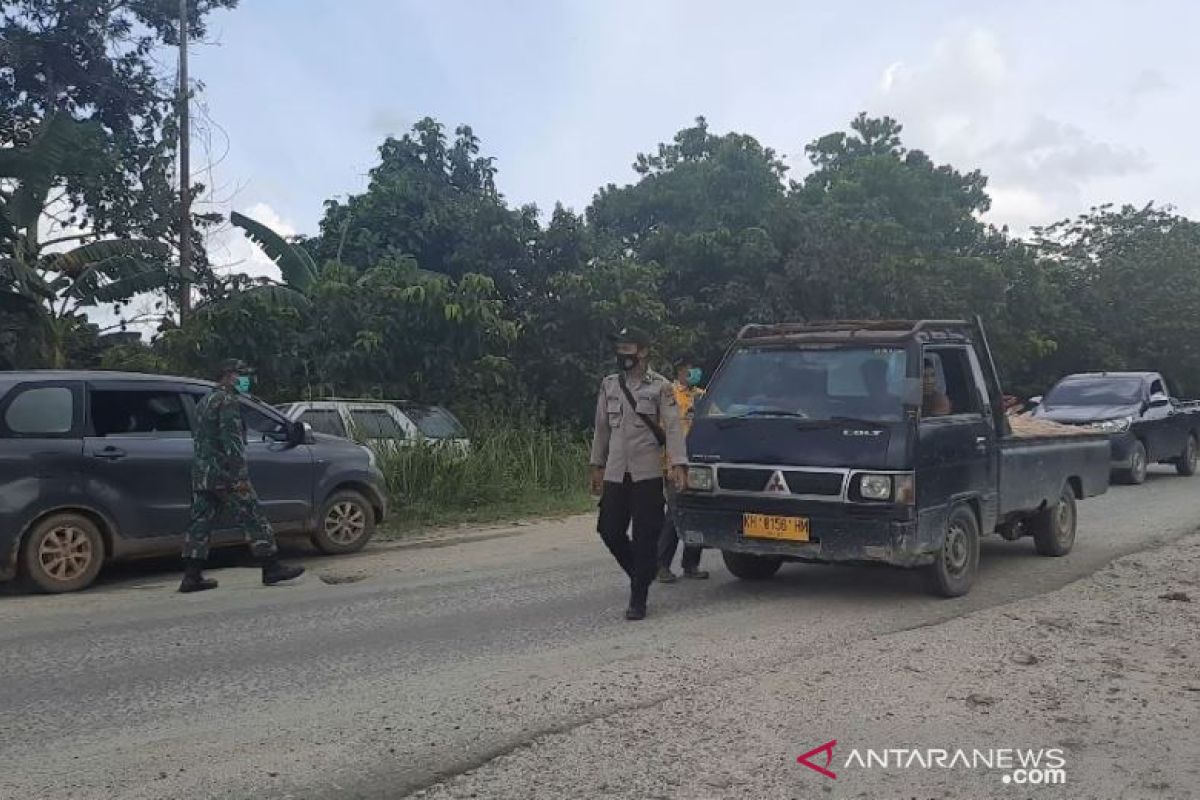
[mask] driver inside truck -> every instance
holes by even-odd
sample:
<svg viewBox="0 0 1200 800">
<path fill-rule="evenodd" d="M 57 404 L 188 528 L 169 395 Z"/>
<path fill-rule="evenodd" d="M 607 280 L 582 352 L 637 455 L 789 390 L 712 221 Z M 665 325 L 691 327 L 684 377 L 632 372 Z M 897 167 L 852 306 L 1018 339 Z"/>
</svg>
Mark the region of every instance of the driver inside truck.
<svg viewBox="0 0 1200 800">
<path fill-rule="evenodd" d="M 922 381 L 922 416 L 943 416 L 948 415 L 952 412 L 950 400 L 947 395 L 939 390 L 938 383 L 937 369 L 932 359 L 924 358 Z"/>
</svg>

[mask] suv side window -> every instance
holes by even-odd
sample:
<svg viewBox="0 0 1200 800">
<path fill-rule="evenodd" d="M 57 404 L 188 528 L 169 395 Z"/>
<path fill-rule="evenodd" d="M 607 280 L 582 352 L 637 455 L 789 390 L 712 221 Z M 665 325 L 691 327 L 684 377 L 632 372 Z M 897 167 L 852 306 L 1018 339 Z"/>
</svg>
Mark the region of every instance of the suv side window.
<svg viewBox="0 0 1200 800">
<path fill-rule="evenodd" d="M 281 416 L 274 416 L 245 400 L 241 400 L 240 406 L 243 422 L 245 426 L 248 441 L 284 441 L 287 436 L 287 421 Z"/>
<path fill-rule="evenodd" d="M 175 391 L 159 389 L 108 389 L 93 387 L 90 392 L 89 409 L 93 434 L 98 437 L 114 436 L 175 437 L 190 437 L 191 431 L 181 395 Z"/>
<path fill-rule="evenodd" d="M 60 436 L 70 433 L 74 427 L 77 414 L 75 392 L 69 386 L 34 386 L 19 391 L 8 404 L 4 414 L 4 425 L 11 434 L 21 436 Z"/>
<path fill-rule="evenodd" d="M 1156 394 L 1166 394 L 1162 379 L 1156 379 L 1151 383 L 1150 390 L 1150 395 L 1152 396 Z"/>
</svg>

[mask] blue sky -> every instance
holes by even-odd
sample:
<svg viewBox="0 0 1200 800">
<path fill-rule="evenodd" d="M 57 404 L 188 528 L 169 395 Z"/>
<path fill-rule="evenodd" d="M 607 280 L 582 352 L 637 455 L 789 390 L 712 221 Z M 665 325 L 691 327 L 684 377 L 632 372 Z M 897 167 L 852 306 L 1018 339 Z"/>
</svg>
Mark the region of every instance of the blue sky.
<svg viewBox="0 0 1200 800">
<path fill-rule="evenodd" d="M 980 168 L 990 176 L 994 207 L 988 218 L 1022 231 L 1104 202 L 1164 202 L 1200 218 L 1200 166 L 1194 143 L 1200 112 L 1195 32 L 1200 29 L 1200 6 L 1191 3 L 869 2 L 846 4 L 758 1 L 499 0 L 415 2 L 406 0 L 243 0 L 240 8 L 210 17 L 209 43 L 192 48 L 192 76 L 206 87 L 200 102 L 224 134 L 212 136 L 214 202 L 222 212 L 236 207 L 288 232 L 315 232 L 325 198 L 361 191 L 381 140 L 429 114 L 448 126 L 470 123 L 499 168 L 499 186 L 511 202 L 584 208 L 599 185 L 633 181 L 631 161 L 703 113 L 715 130 L 747 132 L 781 152 L 801 175 L 804 143 L 845 125 L 858 111 L 893 114 L 906 126 L 905 142 L 961 169 Z M 237 236 L 223 235 L 214 244 L 214 257 L 252 273 L 271 273 L 260 254 Z"/>
</svg>

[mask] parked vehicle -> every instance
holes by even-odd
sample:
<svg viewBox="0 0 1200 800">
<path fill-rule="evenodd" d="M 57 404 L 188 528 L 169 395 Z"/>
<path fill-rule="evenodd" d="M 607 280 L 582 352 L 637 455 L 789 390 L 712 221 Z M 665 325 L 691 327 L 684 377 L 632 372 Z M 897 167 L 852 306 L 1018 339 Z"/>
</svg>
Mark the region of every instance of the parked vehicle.
<svg viewBox="0 0 1200 800">
<path fill-rule="evenodd" d="M 1156 372 L 1104 372 L 1074 374 L 1063 378 L 1042 398 L 1031 398 L 1036 404 L 1032 416 L 1066 424 L 1083 426 L 1107 433 L 1111 444 L 1112 469 L 1119 479 L 1131 485 L 1145 482 L 1149 463 L 1172 463 L 1181 476 L 1195 475 L 1200 451 L 1200 401 L 1182 401 L 1171 396 L 1163 376 Z"/>
<path fill-rule="evenodd" d="M 0 581 L 21 574 L 38 588 L 50 592 L 75 591 L 91 584 L 104 562 L 179 552 L 190 515 L 195 404 L 213 389 L 213 384 L 192 379 L 100 371 L 29 371 L 0 373 L 0 563 Z M 317 433 L 250 398 L 241 399 L 248 437 L 247 450 L 250 474 L 265 513 L 279 535 L 303 534 L 325 553 L 348 553 L 362 548 L 387 513 L 384 481 L 369 450 L 348 441 Z M 239 531 L 214 531 L 213 546 L 241 543 Z"/>
<path fill-rule="evenodd" d="M 290 419 L 309 424 L 316 431 L 355 440 L 378 447 L 393 447 L 410 446 L 417 443 L 450 447 L 461 453 L 469 451 L 470 443 L 466 429 L 453 414 L 443 407 L 400 401 L 385 401 L 339 398 L 329 398 L 284 404 L 276 407 Z"/>
<path fill-rule="evenodd" d="M 951 597 L 966 594 L 977 576 L 980 536 L 994 530 L 1009 540 L 1031 535 L 1039 555 L 1062 556 L 1071 550 L 1076 536 L 1076 501 L 1108 490 L 1108 441 L 1096 433 L 1041 422 L 1042 430 L 1013 433 L 1003 408 L 1002 393 L 981 324 L 956 321 L 850 322 L 749 326 L 742 329 L 697 405 L 689 438 L 688 488 L 678 499 L 677 526 L 685 542 L 721 550 L 728 569 L 743 579 L 768 579 L 785 561 L 881 563 L 924 570 L 935 593 Z M 923 409 L 922 375 L 937 383 L 923 394 L 939 396 Z"/>
</svg>

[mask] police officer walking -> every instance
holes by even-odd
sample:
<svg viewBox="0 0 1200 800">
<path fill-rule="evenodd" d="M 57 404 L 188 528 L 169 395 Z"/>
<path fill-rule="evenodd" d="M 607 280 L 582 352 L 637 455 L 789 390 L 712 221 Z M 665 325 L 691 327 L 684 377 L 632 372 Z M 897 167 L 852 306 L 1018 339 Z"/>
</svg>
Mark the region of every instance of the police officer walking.
<svg viewBox="0 0 1200 800">
<path fill-rule="evenodd" d="M 251 551 L 262 567 L 262 584 L 269 585 L 296 578 L 304 572 L 304 568 L 284 565 L 278 561 L 275 539 L 269 523 L 258 506 L 258 497 L 250 482 L 245 453 L 245 430 L 238 396 L 249 392 L 251 371 L 242 361 L 230 360 L 222 363 L 218 386 L 197 405 L 192 475 L 193 495 L 190 525 L 187 530 L 183 552 L 186 570 L 178 591 L 187 593 L 217 588 L 217 580 L 204 578 L 202 571 L 208 555 L 212 524 L 224 511 L 231 515 L 251 545 Z"/>
<path fill-rule="evenodd" d="M 612 337 L 620 371 L 603 379 L 597 399 L 594 433 L 590 459 L 592 492 L 601 495 L 598 530 L 605 544 L 630 579 L 631 591 L 626 619 L 637 620 L 645 618 L 648 590 L 657 569 L 657 547 L 664 520 L 664 447 L 671 480 L 677 489 L 684 489 L 686 455 L 679 413 L 670 381 L 649 368 L 650 339 L 644 331 L 627 327 Z M 627 535 L 632 520 L 632 539 Z"/>
</svg>

